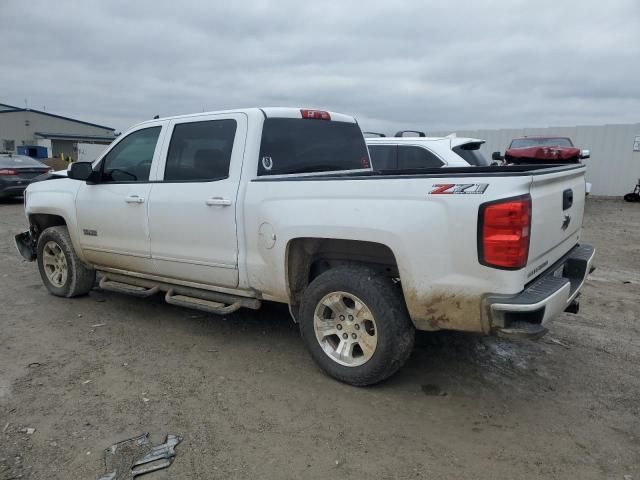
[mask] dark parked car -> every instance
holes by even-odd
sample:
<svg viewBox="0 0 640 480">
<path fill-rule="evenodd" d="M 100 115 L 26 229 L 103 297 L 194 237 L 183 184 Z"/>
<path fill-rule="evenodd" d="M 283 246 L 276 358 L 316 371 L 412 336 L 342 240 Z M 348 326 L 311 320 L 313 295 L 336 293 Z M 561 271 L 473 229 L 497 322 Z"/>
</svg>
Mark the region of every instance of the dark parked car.
<svg viewBox="0 0 640 480">
<path fill-rule="evenodd" d="M 36 177 L 48 172 L 52 169 L 46 165 L 27 156 L 7 154 L 2 154 L 0 157 L 0 198 L 22 195 L 29 183 Z"/>
</svg>

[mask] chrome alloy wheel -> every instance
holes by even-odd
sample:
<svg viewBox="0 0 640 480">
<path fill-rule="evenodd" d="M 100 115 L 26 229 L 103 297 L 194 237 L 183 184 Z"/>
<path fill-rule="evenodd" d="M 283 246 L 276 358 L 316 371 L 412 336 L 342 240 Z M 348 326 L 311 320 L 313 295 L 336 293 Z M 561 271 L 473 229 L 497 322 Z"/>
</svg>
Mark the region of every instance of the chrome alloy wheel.
<svg viewBox="0 0 640 480">
<path fill-rule="evenodd" d="M 362 365 L 370 359 L 375 352 L 377 344 L 377 329 L 373 315 L 367 306 L 357 297 L 349 293 L 338 291 L 330 293 L 323 297 L 317 305 L 314 314 L 314 329 L 316 338 L 325 354 L 337 363 L 344 366 L 353 367 Z"/>
<path fill-rule="evenodd" d="M 60 245 L 53 241 L 48 241 L 43 248 L 43 264 L 46 275 L 51 284 L 59 288 L 64 286 L 67 280 L 68 272 L 68 267 L 66 257 Z"/>
</svg>

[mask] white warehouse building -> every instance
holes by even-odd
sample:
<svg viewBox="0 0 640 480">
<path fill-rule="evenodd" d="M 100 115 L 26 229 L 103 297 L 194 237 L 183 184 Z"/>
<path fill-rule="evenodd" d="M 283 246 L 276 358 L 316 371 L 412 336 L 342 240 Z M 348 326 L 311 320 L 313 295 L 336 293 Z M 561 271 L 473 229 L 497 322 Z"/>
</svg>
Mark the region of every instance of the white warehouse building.
<svg viewBox="0 0 640 480">
<path fill-rule="evenodd" d="M 0 152 L 16 153 L 30 156 L 39 159 L 63 156 L 74 161 L 78 159 L 80 151 L 78 145 L 95 144 L 104 146 L 109 144 L 117 137 L 113 128 L 59 115 L 44 111 L 18 107 L 0 103 Z"/>
</svg>

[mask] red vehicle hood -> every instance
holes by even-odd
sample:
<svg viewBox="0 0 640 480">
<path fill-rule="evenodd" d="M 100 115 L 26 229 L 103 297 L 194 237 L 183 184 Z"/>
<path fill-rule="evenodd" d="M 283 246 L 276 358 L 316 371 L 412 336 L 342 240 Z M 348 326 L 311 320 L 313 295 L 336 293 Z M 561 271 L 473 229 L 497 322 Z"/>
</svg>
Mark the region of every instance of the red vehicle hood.
<svg viewBox="0 0 640 480">
<path fill-rule="evenodd" d="M 517 159 L 550 160 L 563 161 L 573 159 L 580 156 L 581 151 L 579 148 L 571 147 L 545 146 L 532 146 L 532 147 L 513 149 L 509 149 L 505 152 L 505 156 Z"/>
</svg>

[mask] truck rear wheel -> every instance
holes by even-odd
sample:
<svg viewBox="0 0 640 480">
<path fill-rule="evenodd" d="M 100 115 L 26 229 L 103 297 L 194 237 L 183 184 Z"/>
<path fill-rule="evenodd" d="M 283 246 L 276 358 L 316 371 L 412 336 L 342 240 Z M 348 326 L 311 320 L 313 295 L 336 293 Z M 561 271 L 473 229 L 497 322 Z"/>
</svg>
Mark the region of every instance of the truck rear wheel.
<svg viewBox="0 0 640 480">
<path fill-rule="evenodd" d="M 54 295 L 68 298 L 87 294 L 94 287 L 96 274 L 95 270 L 84 265 L 75 252 L 66 226 L 54 226 L 44 230 L 38 239 L 37 250 L 37 262 L 41 277 L 46 288 Z"/>
<path fill-rule="evenodd" d="M 300 313 L 300 326 L 303 339 L 315 362 L 329 375 L 343 382 L 358 386 L 375 384 L 391 376 L 406 362 L 413 348 L 415 330 L 409 318 L 400 287 L 390 279 L 366 267 L 348 266 L 330 269 L 314 279 L 304 292 Z"/>
</svg>

